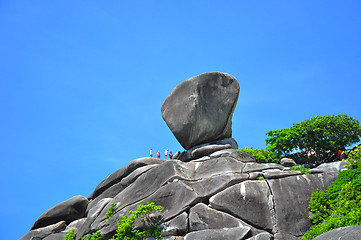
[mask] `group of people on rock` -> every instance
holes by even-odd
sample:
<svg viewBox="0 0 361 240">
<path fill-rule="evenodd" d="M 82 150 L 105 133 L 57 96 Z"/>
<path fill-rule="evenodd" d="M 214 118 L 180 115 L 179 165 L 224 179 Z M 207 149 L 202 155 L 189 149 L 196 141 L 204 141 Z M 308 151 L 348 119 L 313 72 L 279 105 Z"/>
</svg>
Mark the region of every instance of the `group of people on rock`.
<svg viewBox="0 0 361 240">
<path fill-rule="evenodd" d="M 171 159 L 173 158 L 173 155 L 171 151 L 170 153 L 168 149 L 166 149 L 165 152 L 165 159 L 168 160 L 168 156 L 170 160 Z M 151 147 L 150 152 L 150 157 L 153 157 L 153 151 Z M 156 154 L 156 156 L 159 160 L 160 156 L 159 150 Z"/>
</svg>

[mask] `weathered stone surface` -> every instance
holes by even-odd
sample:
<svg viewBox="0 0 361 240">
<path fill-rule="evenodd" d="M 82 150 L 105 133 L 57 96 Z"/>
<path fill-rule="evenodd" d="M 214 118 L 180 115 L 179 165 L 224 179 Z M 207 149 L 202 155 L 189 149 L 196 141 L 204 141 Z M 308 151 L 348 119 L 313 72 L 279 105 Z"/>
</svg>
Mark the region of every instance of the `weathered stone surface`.
<svg viewBox="0 0 361 240">
<path fill-rule="evenodd" d="M 223 240 L 241 240 L 249 236 L 250 234 L 250 228 L 248 227 L 240 227 L 236 228 L 232 228 L 214 229 L 210 229 L 192 232 L 187 234 L 184 238 L 184 240 L 218 240 L 222 239 Z"/>
<path fill-rule="evenodd" d="M 88 199 L 83 196 L 79 195 L 69 199 L 57 205 L 43 213 L 35 222 L 31 229 L 32 230 L 54 224 L 64 220 L 68 224 L 75 220 L 82 218 L 85 214 L 86 209 L 88 205 Z"/>
<path fill-rule="evenodd" d="M 85 236 L 85 235 L 90 233 L 91 231 L 91 225 L 94 221 L 99 215 L 104 208 L 112 199 L 113 198 L 107 198 L 100 200 L 95 206 L 88 211 L 88 213 L 87 217 L 85 221 L 82 225 L 78 227 L 76 238 L 76 240 L 78 240 Z"/>
<path fill-rule="evenodd" d="M 245 164 L 232 158 L 226 157 L 221 157 L 223 158 L 211 159 L 206 161 L 193 163 L 188 163 L 187 167 L 188 166 L 193 166 L 193 179 L 198 179 L 207 178 L 218 175 L 222 174 L 233 173 L 241 173 L 243 168 L 244 168 Z"/>
<path fill-rule="evenodd" d="M 65 221 L 61 221 L 54 224 L 49 225 L 45 227 L 38 228 L 34 230 L 29 231 L 28 233 L 18 240 L 27 240 L 42 239 L 50 235 L 55 231 L 60 229 L 66 226 L 66 225 Z"/>
<path fill-rule="evenodd" d="M 296 163 L 293 159 L 287 158 L 282 158 L 280 162 L 281 164 L 282 165 L 286 167 L 290 167 L 296 165 Z"/>
<path fill-rule="evenodd" d="M 184 152 L 181 158 L 181 160 L 187 162 L 191 160 L 197 159 L 211 154 L 214 152 L 227 149 L 238 149 L 238 145 L 236 141 L 232 138 L 228 138 L 224 139 L 218 140 L 203 144 L 195 146 Z"/>
<path fill-rule="evenodd" d="M 165 121 L 179 142 L 185 149 L 189 149 L 194 146 L 220 139 L 231 137 L 232 133 L 231 127 L 232 123 L 232 117 L 237 101 L 240 89 L 236 78 L 226 73 L 213 72 L 211 73 L 205 73 L 191 78 L 183 82 L 174 88 L 165 100 L 161 108 L 162 117 Z"/>
<path fill-rule="evenodd" d="M 121 181 L 111 186 L 90 202 L 87 210 L 94 207 L 99 201 L 105 198 L 112 198 L 114 197 L 135 181 L 140 175 L 146 172 L 152 168 L 156 166 L 158 166 L 158 164 L 150 164 L 152 165 L 147 165 L 136 169 L 131 173 L 127 176 L 123 178 L 122 179 Z"/>
<path fill-rule="evenodd" d="M 356 225 L 354 226 L 350 226 L 338 228 L 322 234 L 313 239 L 315 240 L 352 240 L 361 239 L 361 227 L 360 225 Z"/>
<path fill-rule="evenodd" d="M 148 165 L 156 164 L 160 164 L 164 162 L 165 160 L 147 157 L 148 158 L 143 158 L 132 160 L 129 164 L 110 175 L 99 184 L 88 198 L 90 199 L 94 199 L 107 189 L 115 184 L 120 182 L 122 179 L 126 177 L 138 168 Z"/>
<path fill-rule="evenodd" d="M 116 228 L 116 224 L 121 217 L 123 215 L 130 210 L 135 210 L 138 204 L 145 204 L 148 202 L 153 202 L 157 205 L 161 205 L 166 209 L 160 213 L 166 222 L 167 221 L 187 210 L 198 201 L 199 197 L 195 191 L 190 188 L 181 181 L 175 179 L 175 181 L 169 183 L 159 188 L 155 193 L 148 197 L 142 200 L 131 205 L 125 205 L 124 207 L 124 202 L 118 202 L 118 205 L 114 209 L 115 211 L 113 217 L 109 219 L 109 224 L 105 226 L 105 217 L 106 207 L 92 225 L 92 230 L 101 229 L 102 233 L 106 236 L 110 236 L 115 233 Z"/>
<path fill-rule="evenodd" d="M 237 160 L 245 163 L 248 162 L 256 162 L 255 158 L 252 156 L 248 154 L 238 150 L 234 149 L 225 149 L 227 150 L 223 150 L 217 151 L 209 155 L 212 158 L 227 157 L 231 157 Z"/>
<path fill-rule="evenodd" d="M 186 232 L 188 232 L 188 214 L 185 212 L 184 212 L 173 219 L 169 221 L 162 224 L 162 226 L 164 229 L 162 232 L 162 236 L 174 236 L 185 235 Z"/>
<path fill-rule="evenodd" d="M 59 233 L 54 233 L 44 238 L 43 240 L 63 240 L 66 233 L 64 232 L 57 232 Z"/>
<path fill-rule="evenodd" d="M 135 161 L 133 171 L 127 170 L 118 170 L 118 181 L 109 180 L 98 196 L 87 205 L 87 217 L 80 220 L 71 221 L 68 227 L 56 232 L 54 227 L 46 227 L 30 231 L 22 240 L 32 239 L 30 238 L 55 240 L 61 237 L 73 227 L 77 231 L 76 240 L 79 240 L 91 232 L 100 230 L 105 239 L 115 234 L 118 220 L 130 210 L 135 210 L 138 204 L 145 204 L 150 201 L 162 206 L 166 209 L 153 217 L 157 219 L 163 219 L 165 228 L 162 239 L 180 239 L 176 235 L 183 236 L 187 233 L 187 239 L 213 239 L 204 237 L 209 235 L 218 239 L 237 239 L 231 233 L 236 229 L 247 227 L 246 235 L 242 239 L 250 239 L 255 240 L 272 239 L 272 232 L 275 239 L 298 239 L 309 227 L 308 212 L 307 208 L 311 193 L 317 189 L 325 190 L 336 178 L 338 172 L 334 171 L 318 174 L 303 175 L 284 166 L 272 163 L 264 164 L 255 163 L 251 157 L 244 153 L 234 149 L 228 149 L 215 152 L 201 158 L 188 162 L 177 160 L 161 161 L 161 164 L 152 164 L 154 159 L 146 160 L 146 164 L 141 160 Z M 106 225 L 105 213 L 112 202 L 118 203 L 114 208 L 114 214 Z M 141 221 L 136 223 L 136 227 L 140 228 L 144 225 Z M 266 177 L 267 181 L 256 179 L 260 176 Z M 115 197 L 102 199 L 109 193 Z M 117 192 L 116 188 L 120 186 L 122 190 Z M 225 231 L 226 227 L 231 230 Z"/>
<path fill-rule="evenodd" d="M 261 233 L 260 233 L 250 238 L 246 239 L 247 240 L 271 240 L 273 239 L 272 235 L 267 232 L 263 232 Z"/>
<path fill-rule="evenodd" d="M 238 219 L 226 213 L 221 212 L 213 209 L 202 203 L 199 203 L 190 209 L 189 218 L 189 231 L 197 231 L 207 229 L 213 229 L 230 228 L 241 227 L 243 226 L 242 222 Z"/>
<path fill-rule="evenodd" d="M 86 211 L 86 214 L 88 214 L 88 211 L 93 208 L 103 199 L 113 198 L 114 197 L 122 191 L 124 190 L 124 188 L 120 182 L 113 185 L 108 188 L 98 196 L 94 199 L 91 200 Z"/>
<path fill-rule="evenodd" d="M 278 169 L 282 170 L 286 167 L 283 167 L 282 165 L 274 163 L 247 163 L 244 168 L 243 171 L 245 173 L 256 172 L 265 170 L 270 169 Z"/>
<path fill-rule="evenodd" d="M 273 229 L 274 223 L 274 207 L 271 193 L 266 181 L 260 180 L 262 181 L 247 181 L 234 185 L 215 195 L 210 198 L 209 203 L 212 208 L 226 212 L 245 221 L 255 227 L 269 231 Z"/>
<path fill-rule="evenodd" d="M 228 173 L 217 175 L 212 176 L 208 178 L 204 178 L 200 180 L 190 181 L 186 181 L 185 184 L 197 192 L 198 196 L 202 199 L 207 199 L 211 196 L 235 184 L 248 180 L 249 176 L 248 174 L 244 174 L 236 172 L 231 172 L 229 173 Z"/>
<path fill-rule="evenodd" d="M 315 189 L 326 190 L 331 183 L 337 178 L 337 172 L 332 173 L 311 175 L 303 175 L 293 176 L 277 179 L 269 180 L 268 182 L 272 192 L 275 206 L 275 211 L 276 225 L 279 230 L 294 236 L 301 236 L 308 230 L 311 225 L 309 218 L 308 220 L 309 212 L 307 208 L 310 200 L 311 193 L 317 191 Z"/>
<path fill-rule="evenodd" d="M 311 169 L 311 173 L 328 172 L 336 171 L 337 173 L 340 170 L 345 170 L 345 167 L 344 167 L 346 163 L 345 161 L 339 161 L 335 162 L 325 163 L 319 165 L 319 166 L 313 169 Z"/>
<path fill-rule="evenodd" d="M 224 145 L 210 145 L 202 147 L 196 149 L 192 152 L 192 156 L 194 159 L 202 157 L 212 153 L 216 151 L 227 149 L 230 149 L 231 147 L 231 145 L 230 144 L 226 144 Z"/>
<path fill-rule="evenodd" d="M 262 175 L 267 179 L 273 179 L 280 178 L 297 175 L 301 175 L 302 173 L 298 171 L 292 171 L 290 170 L 286 171 L 278 169 L 267 169 L 262 171 Z"/>
<path fill-rule="evenodd" d="M 301 238 L 297 237 L 296 237 L 285 232 L 280 231 L 278 232 L 274 235 L 274 239 L 277 240 L 298 240 Z"/>
</svg>

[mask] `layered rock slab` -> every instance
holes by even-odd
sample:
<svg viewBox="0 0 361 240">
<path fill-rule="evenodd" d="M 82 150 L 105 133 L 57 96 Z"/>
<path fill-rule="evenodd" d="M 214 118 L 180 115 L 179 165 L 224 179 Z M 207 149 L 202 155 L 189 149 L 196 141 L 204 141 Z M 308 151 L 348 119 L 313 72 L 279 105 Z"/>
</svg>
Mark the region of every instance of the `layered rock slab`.
<svg viewBox="0 0 361 240">
<path fill-rule="evenodd" d="M 250 235 L 250 228 L 248 227 L 239 227 L 235 228 L 231 228 L 213 229 L 209 229 L 188 233 L 184 238 L 184 240 L 221 240 L 219 239 L 226 240 L 242 240 L 246 238 L 246 237 Z"/>
<path fill-rule="evenodd" d="M 226 138 L 230 138 L 232 134 L 232 117 L 238 98 L 240 88 L 235 77 L 226 73 L 214 72 L 202 74 L 191 78 L 181 83 L 175 87 L 165 100 L 161 108 L 161 112 L 163 118 L 174 135 L 181 145 L 187 150 L 194 146 L 220 139 Z"/>
<path fill-rule="evenodd" d="M 65 221 L 67 225 L 68 224 L 75 220 L 79 219 L 85 216 L 85 212 L 88 205 L 88 199 L 83 196 L 79 195 L 71 198 L 57 205 L 43 213 L 35 222 L 31 229 L 32 230 L 39 228 L 48 226 L 52 224 L 55 224 L 61 221 Z"/>
<path fill-rule="evenodd" d="M 313 239 L 315 240 L 343 240 L 360 239 L 361 233 L 361 226 L 357 225 L 353 226 L 350 226 L 338 228 L 322 234 Z"/>
<path fill-rule="evenodd" d="M 282 232 L 298 237 L 304 234 L 312 224 L 308 218 L 309 212 L 307 208 L 310 199 L 311 193 L 317 189 L 324 190 L 337 178 L 337 172 L 332 172 L 325 174 L 291 176 L 267 181 L 262 180 L 258 181 L 246 181 L 235 185 L 226 189 L 210 198 L 210 207 L 227 212 L 245 221 L 251 225 L 273 233 Z"/>
</svg>

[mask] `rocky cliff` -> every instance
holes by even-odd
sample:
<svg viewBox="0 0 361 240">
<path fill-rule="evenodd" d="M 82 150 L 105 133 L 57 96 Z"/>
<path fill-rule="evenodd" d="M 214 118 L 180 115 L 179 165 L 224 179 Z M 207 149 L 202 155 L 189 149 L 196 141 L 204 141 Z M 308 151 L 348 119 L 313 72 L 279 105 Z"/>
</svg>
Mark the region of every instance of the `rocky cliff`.
<svg viewBox="0 0 361 240">
<path fill-rule="evenodd" d="M 76 196 L 51 208 L 40 216 L 31 229 L 21 240 L 39 239 L 50 240 L 62 239 L 69 230 L 75 229 L 76 239 L 80 239 L 99 229 L 106 240 L 116 232 L 116 224 L 123 215 L 130 210 L 135 210 L 138 204 L 152 202 L 165 208 L 160 214 L 163 221 L 163 239 L 183 239 L 187 240 L 204 239 L 250 239 L 255 240 L 278 239 L 299 239 L 311 225 L 307 208 L 311 193 L 318 189 L 325 190 L 336 179 L 340 165 L 326 164 L 312 170 L 312 174 L 304 175 L 283 165 L 272 163 L 256 163 L 253 157 L 237 150 L 237 143 L 231 136 L 232 115 L 238 98 L 239 88 L 237 80 L 231 75 L 217 72 L 202 74 L 185 81 L 174 89 L 167 98 L 162 107 L 162 116 L 175 136 L 187 151 L 177 154 L 174 159 L 168 161 L 154 158 L 142 158 L 131 161 L 128 165 L 116 171 L 101 182 L 89 197 Z M 112 203 L 116 203 L 113 215 L 106 224 L 105 214 Z"/>
</svg>

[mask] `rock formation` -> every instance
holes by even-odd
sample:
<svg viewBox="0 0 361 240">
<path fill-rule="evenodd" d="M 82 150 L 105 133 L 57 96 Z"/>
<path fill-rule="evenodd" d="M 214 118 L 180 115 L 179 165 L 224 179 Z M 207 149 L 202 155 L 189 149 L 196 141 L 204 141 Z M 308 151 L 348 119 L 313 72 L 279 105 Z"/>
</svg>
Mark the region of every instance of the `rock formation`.
<svg viewBox="0 0 361 240">
<path fill-rule="evenodd" d="M 48 240 L 61 240 L 68 231 L 75 230 L 77 240 L 99 230 L 105 240 L 115 234 L 118 223 L 122 216 L 130 210 L 135 210 L 138 204 L 152 202 L 165 208 L 160 214 L 163 220 L 162 239 L 175 240 L 217 239 L 242 240 L 299 239 L 311 225 L 307 208 L 311 193 L 317 189 L 324 190 L 336 179 L 341 164 L 324 165 L 312 171 L 310 175 L 304 175 L 285 166 L 273 163 L 256 163 L 253 157 L 236 149 L 238 144 L 231 136 L 231 119 L 238 97 L 239 87 L 236 79 L 229 74 L 219 73 L 205 73 L 185 81 L 175 88 L 167 98 L 162 107 L 162 116 L 178 140 L 187 151 L 176 155 L 177 159 L 168 161 L 152 158 L 142 158 L 131 161 L 128 165 L 116 171 L 100 183 L 88 198 L 77 196 L 55 206 L 41 215 L 32 228 L 21 240 L 41 239 Z M 116 203 L 112 217 L 107 220 L 105 214 L 112 203 Z"/>
<path fill-rule="evenodd" d="M 236 105 L 240 89 L 236 78 L 226 73 L 214 72 L 210 73 L 205 73 L 191 78 L 176 86 L 166 99 L 161 108 L 162 116 L 178 141 L 187 150 L 197 145 L 225 138 L 230 138 L 232 134 L 231 126 L 232 124 L 232 115 Z"/>
<path fill-rule="evenodd" d="M 114 234 L 116 230 L 116 224 L 127 211 L 136 209 L 137 205 L 152 202 L 165 208 L 160 214 L 164 217 L 164 239 L 211 239 L 216 239 L 221 236 L 225 239 L 297 239 L 304 234 L 311 224 L 308 218 L 309 212 L 307 208 L 311 193 L 318 189 L 325 190 L 336 179 L 338 172 L 335 168 L 325 168 L 323 173 L 321 169 L 315 174 L 305 175 L 278 164 L 270 163 L 257 164 L 250 155 L 233 149 L 218 150 L 204 157 L 187 162 L 176 160 L 167 161 L 151 158 L 142 158 L 131 161 L 128 165 L 112 174 L 96 187 L 93 193 L 88 197 L 89 203 L 79 216 L 71 222 L 67 221 L 66 217 L 60 218 L 54 213 L 58 222 L 50 221 L 38 228 L 34 228 L 20 240 L 41 239 L 62 239 L 64 235 L 72 229 L 76 229 L 76 239 L 80 239 L 90 233 L 100 229 L 105 239 Z M 113 202 L 117 203 L 113 214 L 107 225 L 105 214 L 108 208 Z M 68 200 L 51 209 L 59 209 Z M 44 214 L 35 222 L 40 222 Z M 266 180 L 257 180 L 261 176 Z M 210 238 L 204 236 L 215 236 Z M 46 213 L 51 213 L 50 209 Z"/>
</svg>

